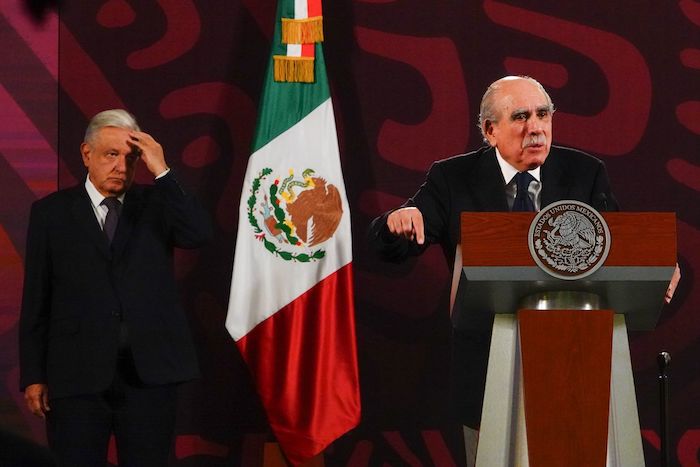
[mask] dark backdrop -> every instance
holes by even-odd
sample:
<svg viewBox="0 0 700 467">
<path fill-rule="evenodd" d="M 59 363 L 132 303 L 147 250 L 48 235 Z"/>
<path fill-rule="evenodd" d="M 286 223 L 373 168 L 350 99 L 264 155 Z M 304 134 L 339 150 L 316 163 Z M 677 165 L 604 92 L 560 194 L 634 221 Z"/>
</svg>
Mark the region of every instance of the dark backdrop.
<svg viewBox="0 0 700 467">
<path fill-rule="evenodd" d="M 696 1 L 574 2 L 503 1 L 340 0 L 324 2 L 325 50 L 336 112 L 342 161 L 353 218 L 358 337 L 363 409 L 361 425 L 338 441 L 326 452 L 326 464 L 335 466 L 464 465 L 460 431 L 448 406 L 449 325 L 446 300 L 448 269 L 437 247 L 418 259 L 399 266 L 382 264 L 371 257 L 363 240 L 370 219 L 414 194 L 431 162 L 481 145 L 476 120 L 481 93 L 490 82 L 506 74 L 529 74 L 549 88 L 558 110 L 554 122 L 554 141 L 593 152 L 607 163 L 616 195 L 626 211 L 675 211 L 678 216 L 679 255 L 684 277 L 672 305 L 666 307 L 656 331 L 630 335 L 647 465 L 658 465 L 659 450 L 655 354 L 664 349 L 672 354 L 671 444 L 676 465 L 700 466 L 700 360 L 699 289 L 693 285 L 700 262 L 700 85 L 700 3 Z M 203 378 L 183 386 L 174 466 L 256 465 L 263 442 L 271 437 L 246 369 L 224 327 L 242 180 L 247 161 L 274 20 L 274 2 L 253 0 L 114 0 L 87 2 L 64 0 L 59 19 L 51 10 L 40 19 L 31 19 L 20 0 L 0 1 L 0 246 L 0 426 L 43 444 L 42 425 L 27 413 L 17 386 L 17 323 L 23 270 L 24 240 L 29 204 L 42 195 L 85 179 L 78 149 L 89 116 L 105 108 L 124 107 L 136 114 L 143 128 L 163 143 L 169 163 L 210 209 L 218 230 L 213 244 L 195 253 L 177 254 L 179 279 L 199 349 Z M 149 182 L 145 169 L 137 177 Z"/>
</svg>

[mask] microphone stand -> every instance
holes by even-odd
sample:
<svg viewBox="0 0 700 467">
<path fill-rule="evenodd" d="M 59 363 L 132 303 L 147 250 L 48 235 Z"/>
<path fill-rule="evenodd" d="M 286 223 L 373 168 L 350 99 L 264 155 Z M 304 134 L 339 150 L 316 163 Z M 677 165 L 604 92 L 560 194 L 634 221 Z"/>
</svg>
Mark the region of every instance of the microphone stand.
<svg viewBox="0 0 700 467">
<path fill-rule="evenodd" d="M 668 412 L 669 398 L 669 383 L 666 371 L 671 359 L 669 352 L 662 351 L 658 354 L 657 359 L 659 370 L 658 380 L 659 384 L 660 422 L 660 443 L 661 467 L 670 467 L 669 434 L 668 432 L 669 428 Z"/>
</svg>

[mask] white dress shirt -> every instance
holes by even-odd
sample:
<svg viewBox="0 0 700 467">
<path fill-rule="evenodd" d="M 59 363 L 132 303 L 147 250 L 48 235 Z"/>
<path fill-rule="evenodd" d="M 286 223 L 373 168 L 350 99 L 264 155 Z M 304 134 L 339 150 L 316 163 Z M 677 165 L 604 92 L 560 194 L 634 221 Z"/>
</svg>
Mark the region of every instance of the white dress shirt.
<svg viewBox="0 0 700 467">
<path fill-rule="evenodd" d="M 100 193 L 91 181 L 88 174 L 85 183 L 85 187 L 91 201 L 91 205 L 99 225 L 101 229 L 103 229 L 108 210 L 108 206 L 100 204 L 106 197 Z M 123 193 L 116 198 L 123 204 L 126 193 Z"/>
<path fill-rule="evenodd" d="M 497 160 L 499 164 L 503 177 L 506 182 L 505 188 L 509 209 L 512 209 L 515 198 L 517 194 L 517 187 L 514 178 L 519 171 L 507 162 L 501 155 L 498 149 L 495 148 Z M 528 190 L 529 196 L 537 212 L 541 207 L 541 202 L 540 198 L 542 187 L 540 175 L 540 166 L 535 169 L 528 171 L 536 181 L 530 183 Z"/>
</svg>

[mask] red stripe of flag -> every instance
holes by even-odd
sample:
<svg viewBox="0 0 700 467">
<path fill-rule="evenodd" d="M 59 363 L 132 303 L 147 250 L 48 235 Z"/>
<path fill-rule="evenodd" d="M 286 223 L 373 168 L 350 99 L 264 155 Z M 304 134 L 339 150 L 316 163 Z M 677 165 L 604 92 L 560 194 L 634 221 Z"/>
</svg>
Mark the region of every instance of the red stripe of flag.
<svg viewBox="0 0 700 467">
<path fill-rule="evenodd" d="M 301 44 L 301 56 L 306 57 L 314 57 L 315 55 L 315 46 L 314 42 L 309 44 Z"/>
<path fill-rule="evenodd" d="M 318 454 L 333 441 L 358 424 L 360 409 L 357 375 L 357 361 L 354 316 L 352 265 L 348 264 L 317 284 L 295 300 L 264 321 L 237 342 L 240 352 L 254 375 L 259 395 L 266 410 L 271 427 L 290 462 L 299 464 Z"/>
<path fill-rule="evenodd" d="M 317 16 L 322 16 L 322 0 L 308 0 L 307 9 L 308 13 L 308 17 L 311 18 Z"/>
</svg>

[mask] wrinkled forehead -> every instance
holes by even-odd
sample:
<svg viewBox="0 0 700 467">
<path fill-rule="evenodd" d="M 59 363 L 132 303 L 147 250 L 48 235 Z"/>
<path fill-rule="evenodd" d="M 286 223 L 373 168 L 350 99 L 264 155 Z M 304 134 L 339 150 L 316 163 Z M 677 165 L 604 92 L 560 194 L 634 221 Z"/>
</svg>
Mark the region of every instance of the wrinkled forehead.
<svg viewBox="0 0 700 467">
<path fill-rule="evenodd" d="M 94 139 L 95 145 L 108 145 L 118 147 L 128 147 L 127 141 L 129 140 L 129 132 L 130 130 L 118 127 L 108 126 L 100 128 L 95 134 Z"/>
<path fill-rule="evenodd" d="M 505 112 L 510 113 L 514 111 L 521 111 L 523 110 L 533 112 L 537 110 L 548 109 L 550 105 L 547 98 L 540 88 L 530 81 L 524 80 L 517 80 L 504 83 L 497 92 L 496 97 L 496 106 L 499 113 Z"/>
</svg>

